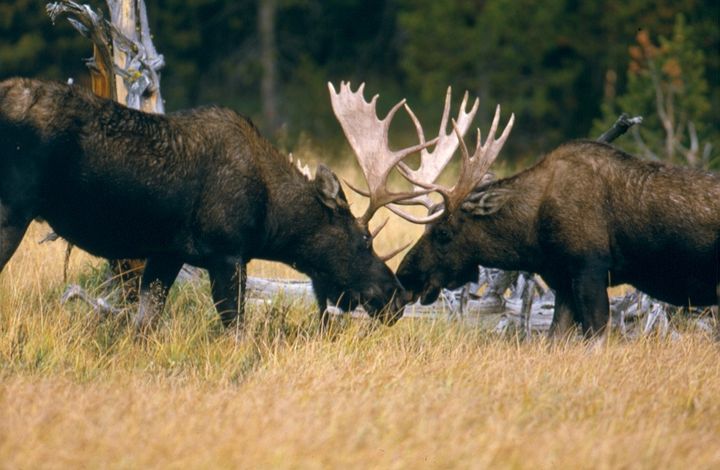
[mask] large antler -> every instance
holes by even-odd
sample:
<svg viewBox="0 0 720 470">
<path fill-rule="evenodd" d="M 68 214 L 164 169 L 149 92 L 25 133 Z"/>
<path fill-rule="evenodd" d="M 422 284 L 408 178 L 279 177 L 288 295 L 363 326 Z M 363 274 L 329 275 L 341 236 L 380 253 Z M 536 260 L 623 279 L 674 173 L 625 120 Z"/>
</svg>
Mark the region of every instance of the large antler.
<svg viewBox="0 0 720 470">
<path fill-rule="evenodd" d="M 402 161 L 398 163 L 398 170 L 411 181 L 420 181 L 426 185 L 434 183 L 440 175 L 456 151 L 460 141 L 454 130 L 447 131 L 450 110 L 452 90 L 449 86 L 446 93 L 445 105 L 438 133 L 437 143 L 431 153 L 427 148 L 421 151 L 420 165 L 415 171 Z M 467 110 L 468 92 L 466 91 L 458 112 L 458 116 L 455 121 L 461 137 L 465 135 L 471 124 L 479 107 L 479 100 L 476 98 L 469 112 Z M 426 187 L 413 184 L 418 195 L 412 198 L 398 201 L 399 204 L 408 205 L 422 205 L 430 211 L 434 203 L 427 194 Z M 426 223 L 436 219 L 440 216 L 435 214 L 427 218 L 418 218 L 402 211 L 391 204 L 388 208 L 399 216 L 417 223 Z M 421 143 L 426 142 L 421 123 L 406 103 L 405 108 L 414 123 Z"/>
<path fill-rule="evenodd" d="M 462 137 L 464 132 L 456 120 L 451 121 L 461 148 L 462 158 L 459 179 L 452 188 L 447 188 L 430 181 L 415 178 L 404 171 L 400 171 L 410 182 L 419 187 L 436 191 L 443 197 L 445 207 L 443 211 L 439 211 L 424 219 L 419 219 L 402 213 L 397 214 L 414 223 L 428 223 L 437 219 L 446 211 L 453 212 L 482 180 L 502 148 L 509 135 L 514 123 L 514 113 L 510 118 L 499 139 L 495 138 L 500 118 L 500 107 L 498 104 L 489 134 L 484 144 L 482 142 L 480 129 L 477 129 L 477 143 L 473 154 L 471 157 Z"/>
<path fill-rule="evenodd" d="M 376 110 L 377 94 L 368 102 L 363 98 L 364 83 L 360 85 L 356 93 L 352 91 L 348 82 L 342 82 L 337 93 L 332 84 L 328 83 L 333 110 L 354 152 L 362 170 L 368 186 L 367 192 L 358 189 L 348 183 L 349 188 L 371 199 L 366 211 L 358 220 L 366 226 L 376 211 L 381 207 L 391 203 L 429 193 L 435 189 L 426 188 L 420 191 L 404 192 L 391 192 L 387 187 L 387 179 L 392 169 L 403 159 L 409 155 L 435 144 L 439 138 L 424 142 L 401 150 L 391 150 L 388 141 L 389 128 L 395 114 L 405 103 L 404 99 L 395 105 L 382 121 L 377 116 Z"/>
</svg>

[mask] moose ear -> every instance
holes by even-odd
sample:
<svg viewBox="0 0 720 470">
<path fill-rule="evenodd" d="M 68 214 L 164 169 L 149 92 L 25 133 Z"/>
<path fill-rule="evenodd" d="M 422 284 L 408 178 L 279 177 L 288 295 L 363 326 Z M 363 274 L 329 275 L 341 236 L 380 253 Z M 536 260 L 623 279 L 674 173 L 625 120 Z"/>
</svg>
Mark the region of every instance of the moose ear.
<svg viewBox="0 0 720 470">
<path fill-rule="evenodd" d="M 319 200 L 326 206 L 332 209 L 336 209 L 340 207 L 349 208 L 347 200 L 343 192 L 339 181 L 335 174 L 328 168 L 321 164 L 317 168 L 314 182 Z"/>
<path fill-rule="evenodd" d="M 485 216 L 493 214 L 502 208 L 504 204 L 508 201 L 511 195 L 511 191 L 506 189 L 491 189 L 484 191 L 480 191 L 470 194 L 466 199 L 461 206 L 462 210 L 476 216 Z"/>
</svg>

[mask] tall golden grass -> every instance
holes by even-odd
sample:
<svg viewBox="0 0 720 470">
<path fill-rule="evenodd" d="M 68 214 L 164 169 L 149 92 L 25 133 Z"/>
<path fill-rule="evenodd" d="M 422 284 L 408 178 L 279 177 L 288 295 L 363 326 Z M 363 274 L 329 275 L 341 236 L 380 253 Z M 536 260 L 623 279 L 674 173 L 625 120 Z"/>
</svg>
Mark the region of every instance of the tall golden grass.
<svg viewBox="0 0 720 470">
<path fill-rule="evenodd" d="M 391 329 L 360 319 L 337 318 L 330 332 L 321 335 L 314 307 L 283 302 L 250 306 L 244 333 L 223 331 L 216 317 L 206 282 L 175 287 L 160 325 L 145 341 L 138 341 L 122 317 L 101 320 L 85 304 L 60 305 L 64 244 L 37 245 L 48 228 L 36 223 L 0 279 L 0 468 L 134 468 L 155 467 L 188 468 L 720 468 L 720 366 L 718 345 L 701 333 L 685 328 L 675 340 L 651 337 L 631 342 L 612 337 L 600 347 L 573 340 L 551 344 L 539 337 L 526 342 L 512 336 L 501 337 L 458 323 L 404 319 Z M 71 280 L 92 278 L 101 262 L 76 250 L 69 268 Z M 420 230 L 392 220 L 379 250 L 416 238 Z M 254 262 L 250 273 L 271 277 L 299 276 L 283 266 Z"/>
</svg>

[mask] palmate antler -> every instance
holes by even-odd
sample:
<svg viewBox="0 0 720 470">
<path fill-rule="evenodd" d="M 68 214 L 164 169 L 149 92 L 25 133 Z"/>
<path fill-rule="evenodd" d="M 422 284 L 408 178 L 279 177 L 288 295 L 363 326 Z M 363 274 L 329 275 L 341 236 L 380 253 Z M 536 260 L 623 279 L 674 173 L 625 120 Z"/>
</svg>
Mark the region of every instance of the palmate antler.
<svg viewBox="0 0 720 470">
<path fill-rule="evenodd" d="M 451 189 L 437 184 L 431 179 L 421 179 L 404 171 L 400 171 L 405 178 L 417 187 L 438 192 L 443 197 L 445 208 L 425 218 L 417 218 L 401 212 L 393 211 L 412 223 L 428 223 L 438 219 L 445 212 L 452 212 L 460 206 L 464 200 L 483 179 L 502 148 L 509 135 L 514 123 L 514 114 L 512 114 L 499 139 L 495 138 L 500 118 L 500 108 L 498 104 L 489 134 L 484 144 L 482 143 L 481 130 L 477 128 L 477 137 L 476 148 L 471 156 L 463 139 L 464 130 L 456 120 L 452 121 L 453 128 L 460 145 L 462 156 L 460 172 L 458 180 Z"/>
<path fill-rule="evenodd" d="M 445 105 L 438 133 L 437 143 L 431 153 L 427 148 L 421 151 L 420 165 L 415 171 L 402 161 L 398 163 L 398 169 L 409 181 L 419 181 L 427 185 L 435 182 L 451 159 L 458 147 L 460 140 L 465 134 L 469 128 L 479 107 L 479 100 L 476 98 L 470 111 L 466 112 L 468 96 L 468 91 L 464 96 L 455 122 L 460 133 L 460 139 L 454 129 L 448 132 L 447 127 L 450 110 L 452 88 L 448 87 L 445 101 Z M 412 198 L 398 201 L 398 204 L 409 205 L 422 205 L 430 211 L 434 204 L 426 192 L 426 188 L 413 183 L 413 185 L 418 195 Z M 401 217 L 416 223 L 428 223 L 438 218 L 442 213 L 437 213 L 425 218 L 418 218 L 401 210 L 393 205 L 387 207 L 393 212 Z M 406 103 L 405 107 L 415 126 L 420 142 L 426 142 L 422 126 L 410 108 Z"/>
<path fill-rule="evenodd" d="M 328 83 L 333 110 L 355 154 L 367 183 L 368 191 L 363 191 L 346 182 L 351 189 L 370 199 L 366 212 L 358 219 L 365 227 L 378 209 L 391 203 L 429 193 L 434 189 L 423 189 L 419 191 L 403 192 L 392 192 L 387 187 L 387 180 L 391 171 L 402 160 L 411 154 L 438 143 L 439 137 L 401 150 L 390 150 L 388 138 L 390 125 L 395 114 L 405 103 L 404 99 L 396 104 L 382 121 L 377 116 L 376 110 L 377 94 L 368 102 L 363 98 L 364 83 L 360 85 L 356 93 L 352 91 L 348 82 L 342 82 L 338 93 L 332 84 Z"/>
</svg>

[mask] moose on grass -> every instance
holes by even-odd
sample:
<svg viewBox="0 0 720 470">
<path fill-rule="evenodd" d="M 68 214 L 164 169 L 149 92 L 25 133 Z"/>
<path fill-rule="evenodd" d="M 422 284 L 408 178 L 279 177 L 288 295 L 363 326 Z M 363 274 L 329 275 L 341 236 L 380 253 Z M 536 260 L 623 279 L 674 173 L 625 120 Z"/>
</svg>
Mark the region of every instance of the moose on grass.
<svg viewBox="0 0 720 470">
<path fill-rule="evenodd" d="M 483 143 L 479 128 L 475 150 L 471 153 L 462 141 L 479 104 L 466 113 L 467 95 L 451 132 L 447 133 L 450 89 L 434 151 L 422 150 L 420 167 L 414 170 L 400 161 L 397 168 L 415 187 L 416 197 L 395 202 L 425 206 L 431 215 L 422 218 L 406 213 L 393 204 L 389 208 L 411 222 L 428 224 L 426 231 L 402 261 L 397 276 L 411 298 L 433 303 L 443 287 L 456 288 L 476 278 L 478 265 L 539 273 L 556 292 L 556 306 L 550 334 L 562 335 L 575 323 L 580 323 L 586 336 L 601 334 L 609 321 L 608 286 L 627 283 L 658 299 L 676 305 L 708 306 L 720 302 L 720 174 L 641 160 L 607 144 L 594 141 L 577 141 L 562 145 L 526 171 L 497 181 L 489 176 L 489 169 L 508 137 L 514 121 L 513 115 L 499 138 L 495 139 L 501 113 L 498 106 L 487 138 Z M 434 183 L 459 144 L 462 156 L 459 179 L 451 189 Z M 426 143 L 422 127 L 409 107 L 405 106 L 417 129 L 421 146 Z M 358 91 L 357 113 L 374 113 Z M 432 190 L 442 195 L 443 203 L 435 205 L 426 195 Z M 354 135 L 359 139 L 363 128 L 358 126 Z"/>
<path fill-rule="evenodd" d="M 16 77 L 0 83 L 0 272 L 12 256 L 32 219 L 41 218 L 49 223 L 57 234 L 94 255 L 112 259 L 142 258 L 147 260 L 141 284 L 139 309 L 134 321 L 139 329 L 146 328 L 163 308 L 167 292 L 184 262 L 208 269 L 217 310 L 226 326 L 242 315 L 246 263 L 255 257 L 287 263 L 309 275 L 322 313 L 328 301 L 350 310 L 360 303 L 371 314 L 392 323 L 403 303 L 404 293 L 394 274 L 373 251 L 368 222 L 378 208 L 395 200 L 380 184 L 373 184 L 370 207 L 362 217 L 354 218 L 336 175 L 321 165 L 311 181 L 263 138 L 250 121 L 229 110 L 210 107 L 164 115 L 146 114 L 99 97 L 78 86 Z M 389 162 L 385 168 L 374 166 L 372 182 L 384 181 L 395 162 Z M 416 146 L 399 153 L 398 158 L 418 150 Z"/>
</svg>

